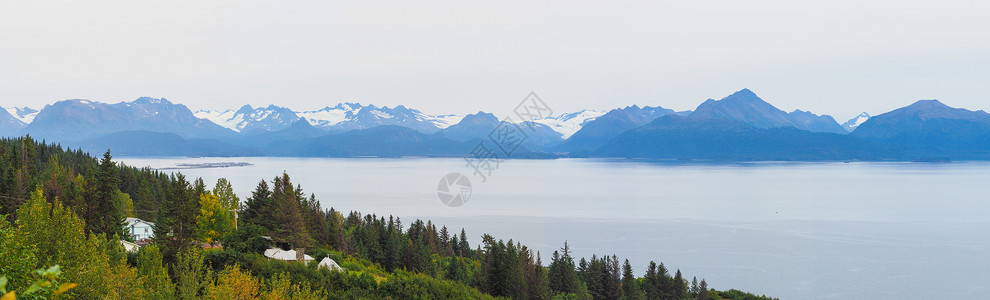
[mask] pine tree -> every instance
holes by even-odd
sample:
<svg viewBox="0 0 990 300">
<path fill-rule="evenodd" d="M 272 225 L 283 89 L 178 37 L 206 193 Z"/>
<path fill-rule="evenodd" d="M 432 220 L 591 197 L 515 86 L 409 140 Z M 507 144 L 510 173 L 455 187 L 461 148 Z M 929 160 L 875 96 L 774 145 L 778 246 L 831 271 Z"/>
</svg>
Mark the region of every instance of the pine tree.
<svg viewBox="0 0 990 300">
<path fill-rule="evenodd" d="M 273 197 L 273 201 L 277 208 L 278 213 L 274 215 L 277 226 L 273 230 L 273 238 L 288 242 L 297 252 L 304 251 L 312 241 L 301 211 L 299 200 L 287 173 L 283 173 L 282 176 L 274 180 Z"/>
<path fill-rule="evenodd" d="M 92 190 L 92 195 L 88 199 L 86 214 L 84 217 L 87 221 L 87 230 L 94 233 L 102 233 L 110 235 L 116 234 L 123 235 L 123 214 L 120 210 L 121 205 L 114 202 L 116 193 L 119 193 L 118 187 L 119 181 L 116 164 L 111 160 L 112 156 L 108 150 L 100 161 L 99 167 L 95 177 L 95 186 Z"/>
<path fill-rule="evenodd" d="M 466 231 L 462 228 L 462 230 L 460 234 L 458 249 L 459 249 L 459 255 L 466 257 L 470 256 L 471 254 L 471 248 L 469 243 L 467 240 Z"/>
<path fill-rule="evenodd" d="M 150 181 L 146 178 L 141 178 L 137 192 L 133 197 L 137 217 L 146 220 L 156 221 L 159 214 L 160 207 L 151 185 Z"/>
<path fill-rule="evenodd" d="M 647 299 L 660 299 L 661 289 L 661 279 L 657 272 L 657 264 L 653 261 L 651 261 L 643 278 L 642 285 L 642 289 Z"/>
<path fill-rule="evenodd" d="M 551 263 L 549 267 L 548 276 L 549 286 L 552 291 L 556 293 L 576 293 L 578 289 L 578 277 L 575 269 L 575 265 L 570 253 L 569 244 L 565 241 L 564 245 L 561 249 L 562 255 L 555 251 L 553 254 Z"/>
<path fill-rule="evenodd" d="M 709 290 L 707 283 L 704 278 L 702 279 L 699 285 L 699 293 L 696 299 L 701 300 L 706 300 L 710 299 Z"/>
<path fill-rule="evenodd" d="M 199 195 L 194 194 L 191 187 L 182 173 L 172 175 L 170 179 L 172 184 L 166 196 L 167 205 L 162 205 L 162 210 L 154 229 L 155 241 L 163 255 L 165 262 L 170 263 L 175 261 L 177 253 L 191 246 L 197 229 L 196 219 L 200 212 L 199 201 Z"/>
<path fill-rule="evenodd" d="M 645 299 L 645 295 L 643 291 L 638 284 L 628 259 L 626 259 L 623 266 L 623 273 L 621 282 L 624 296 L 624 299 L 635 300 Z"/>
<path fill-rule="evenodd" d="M 259 225 L 272 232 L 276 226 L 275 219 L 275 206 L 272 199 L 273 194 L 266 180 L 261 180 L 253 192 L 251 197 L 247 198 L 245 203 L 242 208 L 241 222 Z"/>
<path fill-rule="evenodd" d="M 438 236 L 441 249 L 440 253 L 445 256 L 449 256 L 453 255 L 453 250 L 450 245 L 451 239 L 450 235 L 446 226 L 443 226 L 440 231 Z"/>
<path fill-rule="evenodd" d="M 679 299 L 686 298 L 688 293 L 687 290 L 687 286 L 686 281 L 683 277 L 681 271 L 677 269 L 672 284 L 673 288 L 671 288 L 674 299 Z"/>
</svg>

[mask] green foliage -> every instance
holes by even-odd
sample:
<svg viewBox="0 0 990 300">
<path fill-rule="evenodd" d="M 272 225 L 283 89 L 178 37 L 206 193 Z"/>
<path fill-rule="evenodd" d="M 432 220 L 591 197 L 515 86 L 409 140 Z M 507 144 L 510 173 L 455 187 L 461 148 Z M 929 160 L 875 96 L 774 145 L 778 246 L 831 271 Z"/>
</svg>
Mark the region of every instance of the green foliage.
<svg viewBox="0 0 990 300">
<path fill-rule="evenodd" d="M 176 263 L 172 266 L 174 282 L 176 283 L 176 295 L 178 299 L 198 299 L 202 291 L 207 285 L 207 280 L 211 275 L 207 270 L 204 263 L 204 252 L 201 248 L 191 247 L 186 250 L 178 254 Z"/>
<path fill-rule="evenodd" d="M 18 211 L 18 231 L 14 238 L 19 243 L 33 245 L 37 259 L 36 266 L 57 265 L 62 266 L 64 278 L 70 282 L 79 283 L 79 287 L 69 292 L 73 297 L 96 298 L 100 295 L 113 295 L 117 297 L 139 296 L 143 292 L 139 287 L 135 289 L 131 285 L 140 286 L 135 274 L 129 272 L 118 240 L 108 240 L 101 235 L 86 235 L 84 222 L 69 209 L 65 207 L 57 200 L 50 204 L 39 188 Z M 107 274 L 104 276 L 92 276 L 92 274 Z"/>
<path fill-rule="evenodd" d="M 233 192 L 233 188 L 227 179 L 223 178 L 219 178 L 213 190 L 213 194 L 215 194 L 219 199 L 222 206 L 228 211 L 236 210 L 239 209 L 240 201 L 236 194 Z"/>
<path fill-rule="evenodd" d="M 720 299 L 743 300 L 776 300 L 779 298 L 774 298 L 763 295 L 759 296 L 734 289 L 731 289 L 726 291 L 717 291 L 711 290 L 710 295 L 712 299 Z"/>
<path fill-rule="evenodd" d="M 551 263 L 549 267 L 549 288 L 555 293 L 562 293 L 567 294 L 572 293 L 576 293 L 578 289 L 578 280 L 574 260 L 570 253 L 569 244 L 565 241 L 564 245 L 561 249 L 561 253 L 553 252 Z"/>
<path fill-rule="evenodd" d="M 87 221 L 87 231 L 95 233 L 101 233 L 109 235 L 117 234 L 119 235 L 123 233 L 123 213 L 121 209 L 124 205 L 114 201 L 122 199 L 119 197 L 115 197 L 119 191 L 118 187 L 120 180 L 118 176 L 116 163 L 111 160 L 110 150 L 108 150 L 100 161 L 100 163 L 91 186 L 88 188 L 87 203 L 84 217 Z"/>
<path fill-rule="evenodd" d="M 72 283 L 65 283 L 59 284 L 61 272 L 59 266 L 56 265 L 51 267 L 38 269 L 33 272 L 36 278 L 34 282 L 19 293 L 15 290 L 8 291 L 8 278 L 5 276 L 0 276 L 0 294 L 4 300 L 17 298 L 24 299 L 42 299 L 57 298 L 62 294 L 78 286 L 78 284 Z"/>
<path fill-rule="evenodd" d="M 236 230 L 232 232 L 222 239 L 224 245 L 226 249 L 230 249 L 237 252 L 262 254 L 264 250 L 269 248 L 270 241 L 262 237 L 268 234 L 266 229 L 258 225 L 249 223 L 247 224 L 243 224 Z"/>
<path fill-rule="evenodd" d="M 121 192 L 118 190 L 113 194 L 111 202 L 117 206 L 115 210 L 119 211 L 121 216 L 125 218 L 131 217 L 135 217 L 134 210 L 135 210 L 133 202 L 131 198 L 128 194 Z"/>
<path fill-rule="evenodd" d="M 142 278 L 145 290 L 148 290 L 147 299 L 172 299 L 175 295 L 175 288 L 168 274 L 168 271 L 163 263 L 161 253 L 156 245 L 148 245 L 140 249 L 138 253 L 137 265 L 138 275 Z"/>
<path fill-rule="evenodd" d="M 230 265 L 218 274 L 216 280 L 207 286 L 203 299 L 222 299 L 241 300 L 255 299 L 258 297 L 260 285 L 257 279 L 251 276 L 248 272 L 242 271 L 238 265 Z"/>
<path fill-rule="evenodd" d="M 35 247 L 19 236 L 17 231 L 7 222 L 5 218 L 0 217 L 0 275 L 4 275 L 5 281 L 9 286 L 18 287 L 27 287 L 33 279 L 31 273 L 38 264 L 35 254 Z M 0 293 L 1 296 L 6 293 Z"/>
<path fill-rule="evenodd" d="M 233 230 L 234 222 L 232 213 L 223 206 L 219 198 L 212 193 L 208 192 L 200 195 L 200 213 L 196 219 L 197 228 L 196 235 L 198 240 L 208 243 L 221 239 Z"/>
<path fill-rule="evenodd" d="M 64 151 L 59 146 L 39 144 L 28 138 L 0 140 L 0 213 L 11 214 L 0 220 L 0 274 L 3 278 L 2 288 L 18 291 L 18 296 L 49 297 L 54 295 L 56 282 L 72 282 L 80 285 L 64 293 L 65 298 L 96 299 L 255 299 L 483 299 L 503 296 L 519 299 L 655 299 L 771 299 L 734 290 L 721 292 L 707 289 L 704 279 L 689 292 L 679 271 L 671 278 L 663 264 L 651 263 L 643 278 L 636 278 L 628 262 L 620 267 L 617 256 L 583 259 L 576 267 L 568 244 L 553 254 L 549 267 L 543 267 L 539 254 L 512 240 L 506 242 L 484 234 L 481 246 L 473 250 L 464 229 L 457 235 L 428 221 L 416 220 L 404 227 L 400 218 L 350 213 L 345 216 L 332 208 L 324 210 L 314 195 L 305 198 L 301 187 L 292 185 L 287 174 L 262 182 L 242 206 L 228 181 L 220 179 L 211 194 L 200 178 L 190 184 L 184 176 L 113 164 L 108 151 L 99 162 L 81 151 Z M 120 221 L 126 214 L 155 221 L 155 242 L 130 256 L 131 266 L 119 242 Z M 281 246 L 307 247 L 315 258 L 330 257 L 345 270 L 333 271 L 311 264 L 270 260 L 260 255 L 269 245 L 268 234 Z M 203 250 L 192 242 L 196 239 L 224 241 L 225 250 Z M 237 230 L 230 230 L 230 208 L 240 207 L 241 217 Z"/>
</svg>

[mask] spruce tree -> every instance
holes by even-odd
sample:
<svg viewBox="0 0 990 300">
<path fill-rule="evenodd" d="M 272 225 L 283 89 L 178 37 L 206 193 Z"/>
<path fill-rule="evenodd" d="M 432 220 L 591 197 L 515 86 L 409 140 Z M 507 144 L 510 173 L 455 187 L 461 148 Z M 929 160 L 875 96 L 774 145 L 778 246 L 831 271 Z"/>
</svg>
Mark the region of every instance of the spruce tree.
<svg viewBox="0 0 990 300">
<path fill-rule="evenodd" d="M 565 241 L 564 245 L 561 249 L 562 255 L 555 251 L 553 255 L 549 270 L 548 279 L 550 288 L 553 292 L 566 294 L 571 293 L 576 293 L 578 288 L 578 277 L 575 269 L 575 265 L 570 253 L 569 244 Z"/>
<path fill-rule="evenodd" d="M 118 186 L 119 182 L 116 164 L 111 159 L 110 150 L 107 150 L 100 161 L 99 167 L 94 179 L 95 180 L 91 195 L 88 200 L 85 218 L 87 222 L 87 231 L 94 233 L 101 233 L 109 235 L 123 235 L 123 214 L 120 209 L 121 205 L 113 202 L 119 199 L 114 196 L 119 192 Z"/>
<path fill-rule="evenodd" d="M 635 300 L 645 299 L 645 295 L 642 290 L 638 284 L 628 259 L 626 259 L 623 266 L 623 273 L 621 282 L 623 291 L 624 299 Z"/>
</svg>

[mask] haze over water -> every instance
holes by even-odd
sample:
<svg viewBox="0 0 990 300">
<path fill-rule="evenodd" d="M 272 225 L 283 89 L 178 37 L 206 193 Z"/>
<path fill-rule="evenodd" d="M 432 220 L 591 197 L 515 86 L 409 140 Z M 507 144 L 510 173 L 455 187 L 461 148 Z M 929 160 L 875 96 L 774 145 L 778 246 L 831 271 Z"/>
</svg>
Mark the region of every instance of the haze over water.
<svg viewBox="0 0 990 300">
<path fill-rule="evenodd" d="M 504 161 L 484 183 L 462 159 L 374 159 L 252 158 L 119 158 L 131 166 L 172 167 L 178 163 L 249 162 L 255 165 L 245 167 L 179 170 L 191 180 L 201 176 L 210 187 L 220 176 L 230 180 L 242 202 L 262 179 L 270 180 L 284 171 L 308 194 L 314 192 L 325 208 L 400 217 L 406 225 L 417 218 L 428 219 L 455 232 L 464 227 L 473 246 L 480 242 L 482 232 L 503 239 L 513 239 L 541 252 L 544 264 L 549 263 L 550 254 L 569 240 L 576 257 L 616 254 L 620 259 L 628 258 L 640 277 L 651 260 L 664 263 L 671 272 L 679 268 L 687 277 L 705 278 L 716 289 L 734 288 L 784 299 L 829 298 L 948 298 L 984 295 L 990 291 L 990 200 L 990 162 L 933 164 L 913 163 L 768 163 L 694 164 L 582 159 Z M 436 188 L 441 176 L 453 172 L 469 175 L 473 185 L 472 197 L 464 207 L 445 207 L 437 198 Z"/>
</svg>

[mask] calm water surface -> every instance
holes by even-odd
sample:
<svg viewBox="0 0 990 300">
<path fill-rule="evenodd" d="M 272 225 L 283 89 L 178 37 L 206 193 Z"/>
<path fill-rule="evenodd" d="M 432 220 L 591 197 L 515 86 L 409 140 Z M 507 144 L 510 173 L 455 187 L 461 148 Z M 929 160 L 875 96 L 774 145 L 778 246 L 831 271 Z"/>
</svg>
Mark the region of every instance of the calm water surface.
<svg viewBox="0 0 990 300">
<path fill-rule="evenodd" d="M 243 200 L 263 178 L 269 180 L 285 171 L 307 193 L 314 193 L 326 208 L 400 216 L 407 223 L 417 218 L 429 219 L 457 231 L 465 227 L 473 244 L 479 242 L 482 232 L 521 242 L 541 251 L 546 264 L 550 253 L 568 240 L 577 256 L 612 254 L 629 259 L 640 277 L 651 259 L 663 263 L 671 270 L 679 269 L 688 277 L 703 277 L 716 289 L 732 288 L 789 299 L 947 298 L 982 297 L 990 292 L 990 162 L 935 164 L 903 163 L 779 163 L 687 164 L 581 159 L 503 161 L 484 182 L 460 159 L 384 159 L 252 158 L 120 158 L 130 166 L 173 167 L 178 163 L 249 162 L 255 165 L 245 167 L 178 170 L 191 178 L 201 177 L 210 185 L 221 177 L 229 179 Z M 459 208 L 444 207 L 435 193 L 440 177 L 453 171 L 469 175 L 474 188 L 469 202 Z"/>
</svg>

